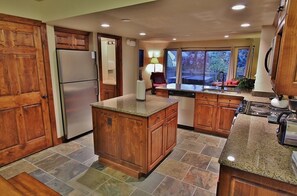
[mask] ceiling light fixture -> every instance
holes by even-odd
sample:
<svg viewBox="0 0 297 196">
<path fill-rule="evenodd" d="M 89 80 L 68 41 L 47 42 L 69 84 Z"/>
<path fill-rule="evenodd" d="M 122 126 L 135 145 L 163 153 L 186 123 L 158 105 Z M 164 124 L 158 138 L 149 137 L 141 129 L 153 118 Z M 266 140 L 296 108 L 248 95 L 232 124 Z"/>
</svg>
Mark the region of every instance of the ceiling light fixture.
<svg viewBox="0 0 297 196">
<path fill-rule="evenodd" d="M 130 19 L 121 19 L 122 22 L 130 22 L 132 20 Z"/>
<path fill-rule="evenodd" d="M 245 23 L 241 24 L 241 27 L 249 27 L 251 25 L 248 23 Z"/>
<path fill-rule="evenodd" d="M 229 38 L 229 35 L 225 35 L 224 38 Z"/>
<path fill-rule="evenodd" d="M 143 32 L 142 32 L 140 33 L 139 34 L 139 35 L 144 36 L 147 34 Z"/>
<path fill-rule="evenodd" d="M 236 5 L 232 6 L 232 10 L 241 10 L 246 8 L 246 6 L 241 4 Z"/>
<path fill-rule="evenodd" d="M 175 41 L 178 39 L 174 38 L 171 40 Z"/>
<path fill-rule="evenodd" d="M 104 23 L 100 25 L 102 26 L 100 27 L 106 28 L 110 27 L 110 25 L 106 23 Z"/>
</svg>

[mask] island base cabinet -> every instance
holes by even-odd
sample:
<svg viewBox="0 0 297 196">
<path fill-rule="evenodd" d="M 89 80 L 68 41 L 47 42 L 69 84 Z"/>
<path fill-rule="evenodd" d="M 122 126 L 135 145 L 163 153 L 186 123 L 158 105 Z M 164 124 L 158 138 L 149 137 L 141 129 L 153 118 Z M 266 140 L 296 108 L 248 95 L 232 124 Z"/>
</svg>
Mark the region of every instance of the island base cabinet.
<svg viewBox="0 0 297 196">
<path fill-rule="evenodd" d="M 276 196 L 293 195 L 297 195 L 297 187 L 292 185 L 288 184 L 269 178 L 246 172 L 225 166 L 221 165 L 220 170 L 218 185 L 217 195 L 220 196 Z"/>
<path fill-rule="evenodd" d="M 111 111 L 94 107 L 92 106 L 94 138 L 94 144 L 95 154 L 99 155 L 99 162 L 114 168 L 134 177 L 138 178 L 146 174 L 156 166 L 172 150 L 176 143 L 177 119 L 177 104 L 175 104 L 148 117 L 143 117 Z"/>
</svg>

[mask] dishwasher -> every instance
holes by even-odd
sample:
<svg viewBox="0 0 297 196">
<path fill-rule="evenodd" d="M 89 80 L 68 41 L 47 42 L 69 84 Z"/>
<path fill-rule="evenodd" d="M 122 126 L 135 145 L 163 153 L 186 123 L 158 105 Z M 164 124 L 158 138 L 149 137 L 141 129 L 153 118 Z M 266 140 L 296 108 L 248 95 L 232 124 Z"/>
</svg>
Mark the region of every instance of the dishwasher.
<svg viewBox="0 0 297 196">
<path fill-rule="evenodd" d="M 193 130 L 194 124 L 194 119 L 195 97 L 195 93 L 193 92 L 178 91 L 174 90 L 169 90 L 169 98 L 173 98 L 178 100 L 178 126 L 179 128 L 183 128 Z"/>
</svg>

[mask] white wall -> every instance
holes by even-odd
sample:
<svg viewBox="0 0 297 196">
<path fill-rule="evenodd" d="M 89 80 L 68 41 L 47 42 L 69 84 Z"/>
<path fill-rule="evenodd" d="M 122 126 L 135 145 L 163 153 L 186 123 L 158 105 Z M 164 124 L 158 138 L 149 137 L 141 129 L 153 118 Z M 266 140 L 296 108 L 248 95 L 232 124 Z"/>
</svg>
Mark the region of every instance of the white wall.
<svg viewBox="0 0 297 196">
<path fill-rule="evenodd" d="M 138 76 L 138 49 L 139 51 L 138 41 L 136 41 L 136 45 L 134 46 L 129 46 L 127 43 L 127 39 L 130 39 L 128 38 L 122 38 L 122 51 L 123 79 L 123 95 L 124 95 L 137 92 L 136 91 L 136 83 Z"/>
<path fill-rule="evenodd" d="M 63 136 L 63 128 L 62 119 L 61 106 L 60 97 L 59 86 L 58 73 L 56 56 L 55 37 L 54 30 L 53 26 L 47 25 L 47 36 L 48 40 L 49 56 L 51 71 L 51 76 L 53 92 L 54 105 L 56 121 L 57 135 L 58 138 L 62 136 Z"/>
<path fill-rule="evenodd" d="M 267 52 L 271 46 L 271 41 L 273 38 L 275 34 L 275 28 L 272 26 L 263 26 L 261 32 L 260 42 L 259 51 L 259 55 L 258 59 L 256 75 L 255 86 L 253 91 L 266 92 L 273 92 L 272 90 L 272 86 L 270 81 L 270 77 L 266 71 L 264 67 L 265 56 Z"/>
</svg>

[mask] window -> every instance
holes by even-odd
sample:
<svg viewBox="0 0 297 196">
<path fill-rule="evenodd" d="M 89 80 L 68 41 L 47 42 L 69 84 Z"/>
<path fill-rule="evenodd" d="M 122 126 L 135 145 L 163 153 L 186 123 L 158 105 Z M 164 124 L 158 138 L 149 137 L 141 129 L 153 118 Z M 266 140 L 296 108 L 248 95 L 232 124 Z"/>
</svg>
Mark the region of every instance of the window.
<svg viewBox="0 0 297 196">
<path fill-rule="evenodd" d="M 205 50 L 207 51 L 192 50 L 194 51 L 182 51 L 182 83 L 187 84 L 210 85 L 217 80 L 218 73 L 223 70 L 225 79 L 226 81 L 226 77 L 230 63 L 231 55 L 231 50 L 215 51 Z"/>
<path fill-rule="evenodd" d="M 245 77 L 245 75 L 247 67 L 248 58 L 249 52 L 249 48 L 239 48 L 238 51 L 237 59 L 236 72 L 236 78 L 241 78 Z"/>
<path fill-rule="evenodd" d="M 176 83 L 176 75 L 177 59 L 177 50 L 167 50 L 165 51 L 166 59 L 166 77 L 167 83 Z"/>
</svg>

